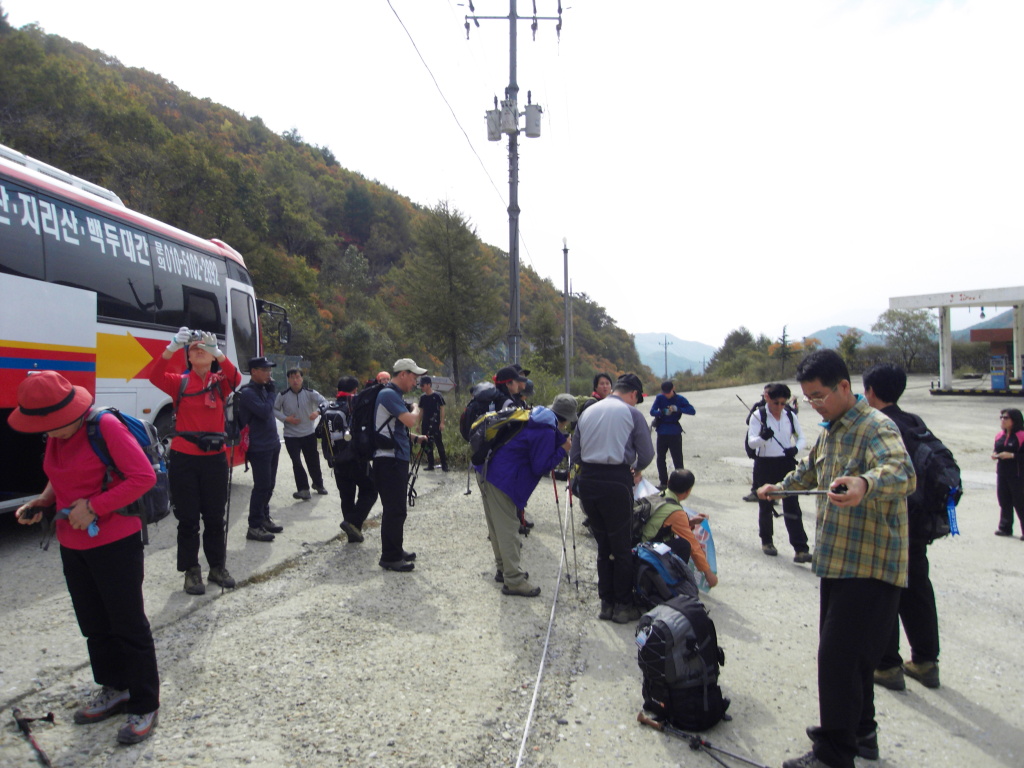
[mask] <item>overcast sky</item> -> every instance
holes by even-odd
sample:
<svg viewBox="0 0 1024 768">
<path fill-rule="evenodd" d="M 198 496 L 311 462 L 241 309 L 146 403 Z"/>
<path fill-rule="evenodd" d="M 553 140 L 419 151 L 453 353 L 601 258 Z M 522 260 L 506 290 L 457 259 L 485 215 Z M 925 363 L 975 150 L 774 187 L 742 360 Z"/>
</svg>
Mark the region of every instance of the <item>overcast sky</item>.
<svg viewBox="0 0 1024 768">
<path fill-rule="evenodd" d="M 535 42 L 528 22 L 519 22 L 518 71 L 521 111 L 529 89 L 544 111 L 541 139 L 520 138 L 521 260 L 562 287 L 562 237 L 567 238 L 573 291 L 589 293 L 628 332 L 664 332 L 718 346 L 730 330 L 743 324 L 756 334 L 801 336 L 837 323 L 869 328 L 894 296 L 1024 285 L 1021 269 L 1024 240 L 1024 3 L 1019 0 L 685 0 L 564 0 L 561 41 L 552 21 L 540 21 Z M 487 142 L 484 115 L 509 82 L 509 22 L 483 20 L 466 41 L 465 7 L 452 0 L 311 0 L 295 3 L 209 0 L 151 3 L 127 0 L 1 0 L 13 26 L 31 23 L 161 75 L 187 91 L 262 119 L 276 133 L 295 128 L 306 141 L 331 148 L 341 164 L 428 206 L 445 198 L 471 220 L 483 240 L 508 250 L 508 142 Z M 510 0 L 475 0 L 477 15 L 508 16 Z M 976 310 L 953 310 L 954 329 L 979 321 Z M 557 0 L 536 0 L 538 15 L 555 16 Z M 518 0 L 519 15 L 532 15 L 531 0 Z"/>
</svg>

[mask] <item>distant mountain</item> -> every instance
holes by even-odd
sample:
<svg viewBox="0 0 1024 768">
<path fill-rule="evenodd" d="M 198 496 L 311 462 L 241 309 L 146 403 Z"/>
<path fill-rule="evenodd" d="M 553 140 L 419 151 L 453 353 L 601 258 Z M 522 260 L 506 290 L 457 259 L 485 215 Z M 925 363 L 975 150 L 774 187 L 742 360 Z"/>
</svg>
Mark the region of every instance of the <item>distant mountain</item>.
<svg viewBox="0 0 1024 768">
<path fill-rule="evenodd" d="M 819 340 L 824 348 L 834 349 L 838 348 L 840 341 L 840 335 L 847 333 L 852 326 L 836 325 L 808 334 L 807 338 L 813 337 Z M 857 329 L 861 334 L 861 346 L 872 345 L 884 345 L 884 341 L 883 337 L 858 328 Z"/>
<path fill-rule="evenodd" d="M 978 323 L 966 329 L 952 332 L 952 337 L 954 341 L 961 341 L 970 342 L 970 330 L 981 329 L 1013 328 L 1013 312 L 1012 308 L 1002 312 L 994 317 L 988 319 Z"/>
<path fill-rule="evenodd" d="M 642 362 L 649 367 L 657 376 L 665 375 L 666 359 L 666 347 L 662 345 L 668 341 L 667 352 L 668 374 L 670 378 L 675 372 L 690 370 L 697 374 L 702 372 L 704 366 L 716 350 L 716 347 L 696 341 L 683 340 L 670 334 L 658 333 L 639 333 L 634 336 L 637 352 Z"/>
</svg>

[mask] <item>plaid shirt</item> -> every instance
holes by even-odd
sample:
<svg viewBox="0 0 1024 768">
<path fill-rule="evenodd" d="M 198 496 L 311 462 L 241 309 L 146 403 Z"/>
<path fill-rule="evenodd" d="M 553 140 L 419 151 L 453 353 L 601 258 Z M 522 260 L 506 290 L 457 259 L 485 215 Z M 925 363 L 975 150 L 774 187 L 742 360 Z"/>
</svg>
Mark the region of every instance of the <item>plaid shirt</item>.
<svg viewBox="0 0 1024 768">
<path fill-rule="evenodd" d="M 856 404 L 822 431 L 806 458 L 779 484 L 785 490 L 828 489 L 837 477 L 860 476 L 867 482 L 867 490 L 861 504 L 851 507 L 836 507 L 824 496 L 817 496 L 816 535 L 813 565 L 815 573 L 821 578 L 874 578 L 903 588 L 907 585 L 908 551 L 908 523 L 906 498 L 916 488 L 916 474 L 895 423 L 858 396 Z"/>
</svg>

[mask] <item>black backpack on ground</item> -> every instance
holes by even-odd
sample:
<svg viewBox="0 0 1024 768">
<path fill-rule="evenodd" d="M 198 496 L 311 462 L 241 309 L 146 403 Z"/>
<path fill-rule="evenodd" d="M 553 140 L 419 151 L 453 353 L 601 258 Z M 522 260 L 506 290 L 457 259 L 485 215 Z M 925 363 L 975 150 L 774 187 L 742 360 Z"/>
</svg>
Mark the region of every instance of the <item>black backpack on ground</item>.
<svg viewBox="0 0 1024 768">
<path fill-rule="evenodd" d="M 724 654 L 718 645 L 715 627 L 704 605 L 695 598 L 680 596 L 655 607 L 642 616 L 636 628 L 636 640 L 638 647 L 638 663 L 643 676 L 642 691 L 645 708 L 659 719 L 685 731 L 703 731 L 713 726 L 723 718 L 730 703 L 722 694 L 718 681 L 720 666 L 724 664 Z"/>
<path fill-rule="evenodd" d="M 378 430 L 375 425 L 376 405 L 378 395 L 387 385 L 375 383 L 366 387 L 357 394 L 352 401 L 349 427 L 351 432 L 354 455 L 357 460 L 364 464 L 369 464 L 372 460 L 376 450 L 394 446 L 394 440 L 379 433 L 395 419 L 392 414 Z M 386 446 L 383 441 L 389 441 L 392 445 Z"/>
<path fill-rule="evenodd" d="M 686 561 L 690 555 L 688 542 L 684 539 L 674 537 L 672 543 L 658 542 L 647 542 L 639 544 L 632 550 L 634 561 L 634 601 L 645 610 L 666 602 L 678 596 L 686 596 L 696 599 L 699 595 L 699 589 L 692 570 Z"/>
<path fill-rule="evenodd" d="M 766 423 L 766 409 L 765 405 L 757 405 L 749 412 L 746 422 L 748 426 L 751 418 L 756 410 L 763 428 Z M 754 459 L 758 456 L 756 449 L 751 448 L 749 444 L 749 432 L 744 435 L 744 448 L 748 458 Z M 788 404 L 784 406 L 784 412 L 788 415 L 793 433 L 796 434 L 796 427 L 793 409 Z M 788 446 L 782 446 L 785 450 Z"/>
<path fill-rule="evenodd" d="M 931 542 L 952 533 L 957 534 L 955 509 L 963 493 L 960 470 L 950 450 L 929 430 L 921 419 L 915 415 L 903 412 L 902 416 L 912 418 L 916 426 L 897 423 L 917 474 L 917 488 L 908 498 L 908 512 L 912 508 L 915 512 L 909 515 L 910 536 Z"/>
</svg>

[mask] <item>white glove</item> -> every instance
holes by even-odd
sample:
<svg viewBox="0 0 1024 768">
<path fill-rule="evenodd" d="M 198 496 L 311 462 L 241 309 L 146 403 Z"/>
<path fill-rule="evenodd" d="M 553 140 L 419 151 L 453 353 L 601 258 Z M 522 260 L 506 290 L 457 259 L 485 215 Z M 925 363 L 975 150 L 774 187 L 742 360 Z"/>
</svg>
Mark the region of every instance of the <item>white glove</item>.
<svg viewBox="0 0 1024 768">
<path fill-rule="evenodd" d="M 181 327 L 173 337 L 167 348 L 168 349 L 173 352 L 183 348 L 187 345 L 191 338 L 191 331 L 186 327 Z"/>
<path fill-rule="evenodd" d="M 223 353 L 218 347 L 218 342 L 216 336 L 209 332 L 202 332 L 201 336 L 200 347 L 208 352 L 215 357 L 220 357 Z"/>
</svg>

